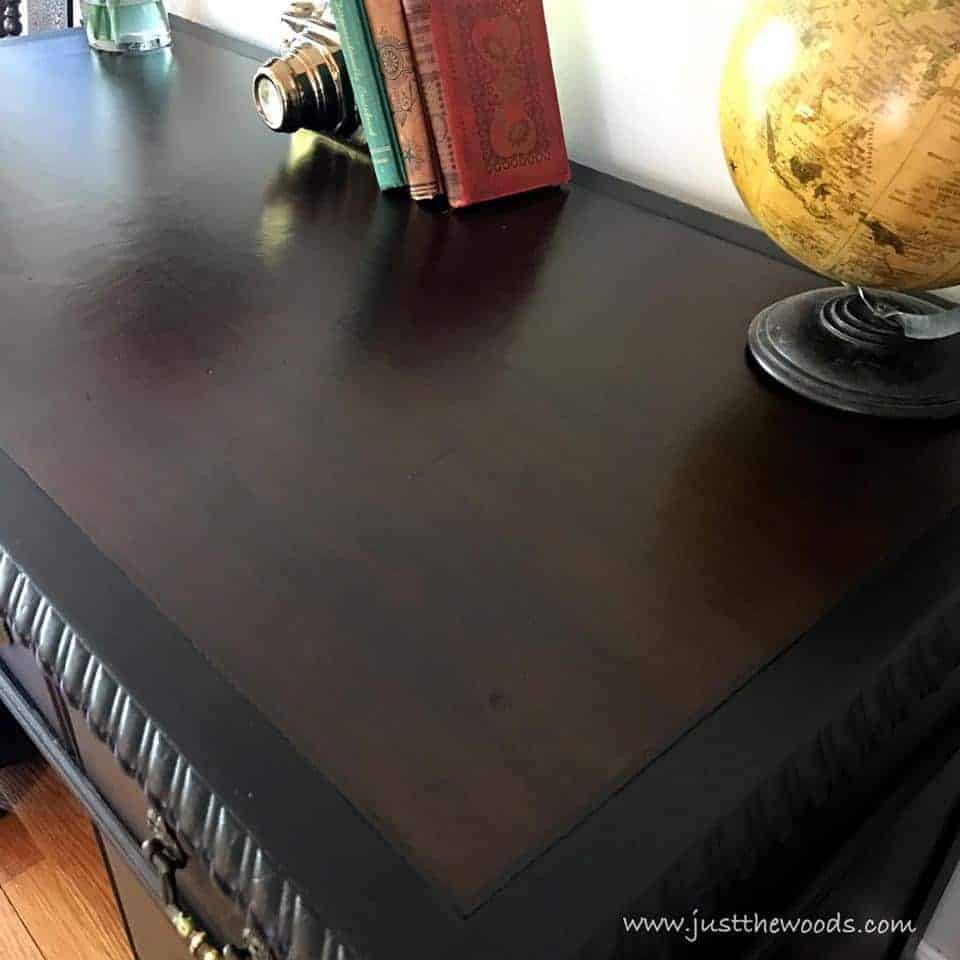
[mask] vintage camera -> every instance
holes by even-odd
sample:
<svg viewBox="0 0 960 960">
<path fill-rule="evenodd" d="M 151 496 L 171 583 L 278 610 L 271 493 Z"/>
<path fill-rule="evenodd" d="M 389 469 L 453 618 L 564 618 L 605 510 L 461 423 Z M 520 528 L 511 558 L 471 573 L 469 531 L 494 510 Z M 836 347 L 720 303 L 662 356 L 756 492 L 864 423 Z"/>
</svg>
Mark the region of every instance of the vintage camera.
<svg viewBox="0 0 960 960">
<path fill-rule="evenodd" d="M 359 132 L 359 116 L 335 25 L 330 18 L 327 3 L 293 2 L 281 18 L 289 29 L 289 36 L 284 39 L 279 56 L 269 60 L 259 69 L 254 79 L 254 98 L 258 112 L 266 125 L 277 132 L 293 132 L 299 129 L 308 129 L 346 139 Z"/>
</svg>

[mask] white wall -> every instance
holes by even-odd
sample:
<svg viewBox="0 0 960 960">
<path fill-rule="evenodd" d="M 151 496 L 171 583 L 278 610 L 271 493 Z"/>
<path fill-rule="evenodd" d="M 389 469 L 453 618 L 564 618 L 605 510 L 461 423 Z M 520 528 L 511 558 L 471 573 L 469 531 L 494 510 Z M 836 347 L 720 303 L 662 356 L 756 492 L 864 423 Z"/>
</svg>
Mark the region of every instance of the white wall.
<svg viewBox="0 0 960 960">
<path fill-rule="evenodd" d="M 748 223 L 750 219 L 729 181 L 719 145 L 717 127 L 717 90 L 729 36 L 747 0 L 545 0 L 566 133 L 572 159 Z M 280 38 L 279 17 L 285 0 L 168 0 L 168 10 L 261 44 L 276 46 Z"/>
<path fill-rule="evenodd" d="M 278 46 L 281 34 L 280 14 L 289 4 L 284 0 L 166 0 L 167 11 L 201 23 L 251 42 L 270 47 Z"/>
<path fill-rule="evenodd" d="M 564 121 L 572 157 L 585 164 L 735 218 L 751 222 L 728 177 L 719 142 L 718 123 L 718 87 L 729 41 L 746 0 L 545 0 Z"/>
</svg>

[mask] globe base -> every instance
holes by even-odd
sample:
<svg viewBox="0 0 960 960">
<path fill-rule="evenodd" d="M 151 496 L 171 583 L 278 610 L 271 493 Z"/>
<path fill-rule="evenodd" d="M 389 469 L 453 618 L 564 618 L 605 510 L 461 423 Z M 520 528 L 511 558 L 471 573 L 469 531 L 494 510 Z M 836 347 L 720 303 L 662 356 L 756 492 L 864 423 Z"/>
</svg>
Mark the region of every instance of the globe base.
<svg viewBox="0 0 960 960">
<path fill-rule="evenodd" d="M 894 319 L 884 319 L 848 288 L 831 288 L 798 294 L 764 309 L 751 324 L 748 341 L 751 354 L 762 370 L 786 387 L 819 404 L 853 413 L 892 419 L 940 419 L 960 414 L 960 335 L 924 340 L 908 339 Z M 913 314 L 937 314 L 941 308 L 906 294 L 883 292 L 883 306 Z"/>
</svg>

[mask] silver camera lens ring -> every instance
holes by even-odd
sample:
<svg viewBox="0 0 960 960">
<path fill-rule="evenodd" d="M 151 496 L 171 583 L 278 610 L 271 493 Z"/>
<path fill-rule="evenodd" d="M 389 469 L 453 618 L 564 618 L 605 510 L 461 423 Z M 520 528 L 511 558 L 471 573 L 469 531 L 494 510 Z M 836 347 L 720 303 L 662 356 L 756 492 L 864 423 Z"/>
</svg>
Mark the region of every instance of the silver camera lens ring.
<svg viewBox="0 0 960 960">
<path fill-rule="evenodd" d="M 253 92 L 255 105 L 262 120 L 270 128 L 278 132 L 292 132 L 299 128 L 299 105 L 294 103 L 292 94 L 296 93 L 296 82 L 286 57 L 276 57 L 271 59 L 258 69 L 253 80 Z"/>
</svg>

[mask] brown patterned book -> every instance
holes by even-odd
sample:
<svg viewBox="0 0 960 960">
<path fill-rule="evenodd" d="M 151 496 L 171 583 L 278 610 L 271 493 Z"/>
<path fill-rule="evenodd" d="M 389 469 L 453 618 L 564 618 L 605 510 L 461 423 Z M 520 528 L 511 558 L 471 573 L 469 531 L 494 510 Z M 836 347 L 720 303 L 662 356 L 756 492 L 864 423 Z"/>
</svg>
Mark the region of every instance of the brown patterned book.
<svg viewBox="0 0 960 960">
<path fill-rule="evenodd" d="M 413 51 L 450 204 L 459 207 L 537 188 L 569 182 L 570 174 L 545 23 L 542 0 L 403 0 Z"/>
<path fill-rule="evenodd" d="M 429 122 L 423 102 L 401 0 L 364 0 L 377 51 L 412 196 L 418 200 L 431 199 L 443 193 L 442 185 Z"/>
</svg>

